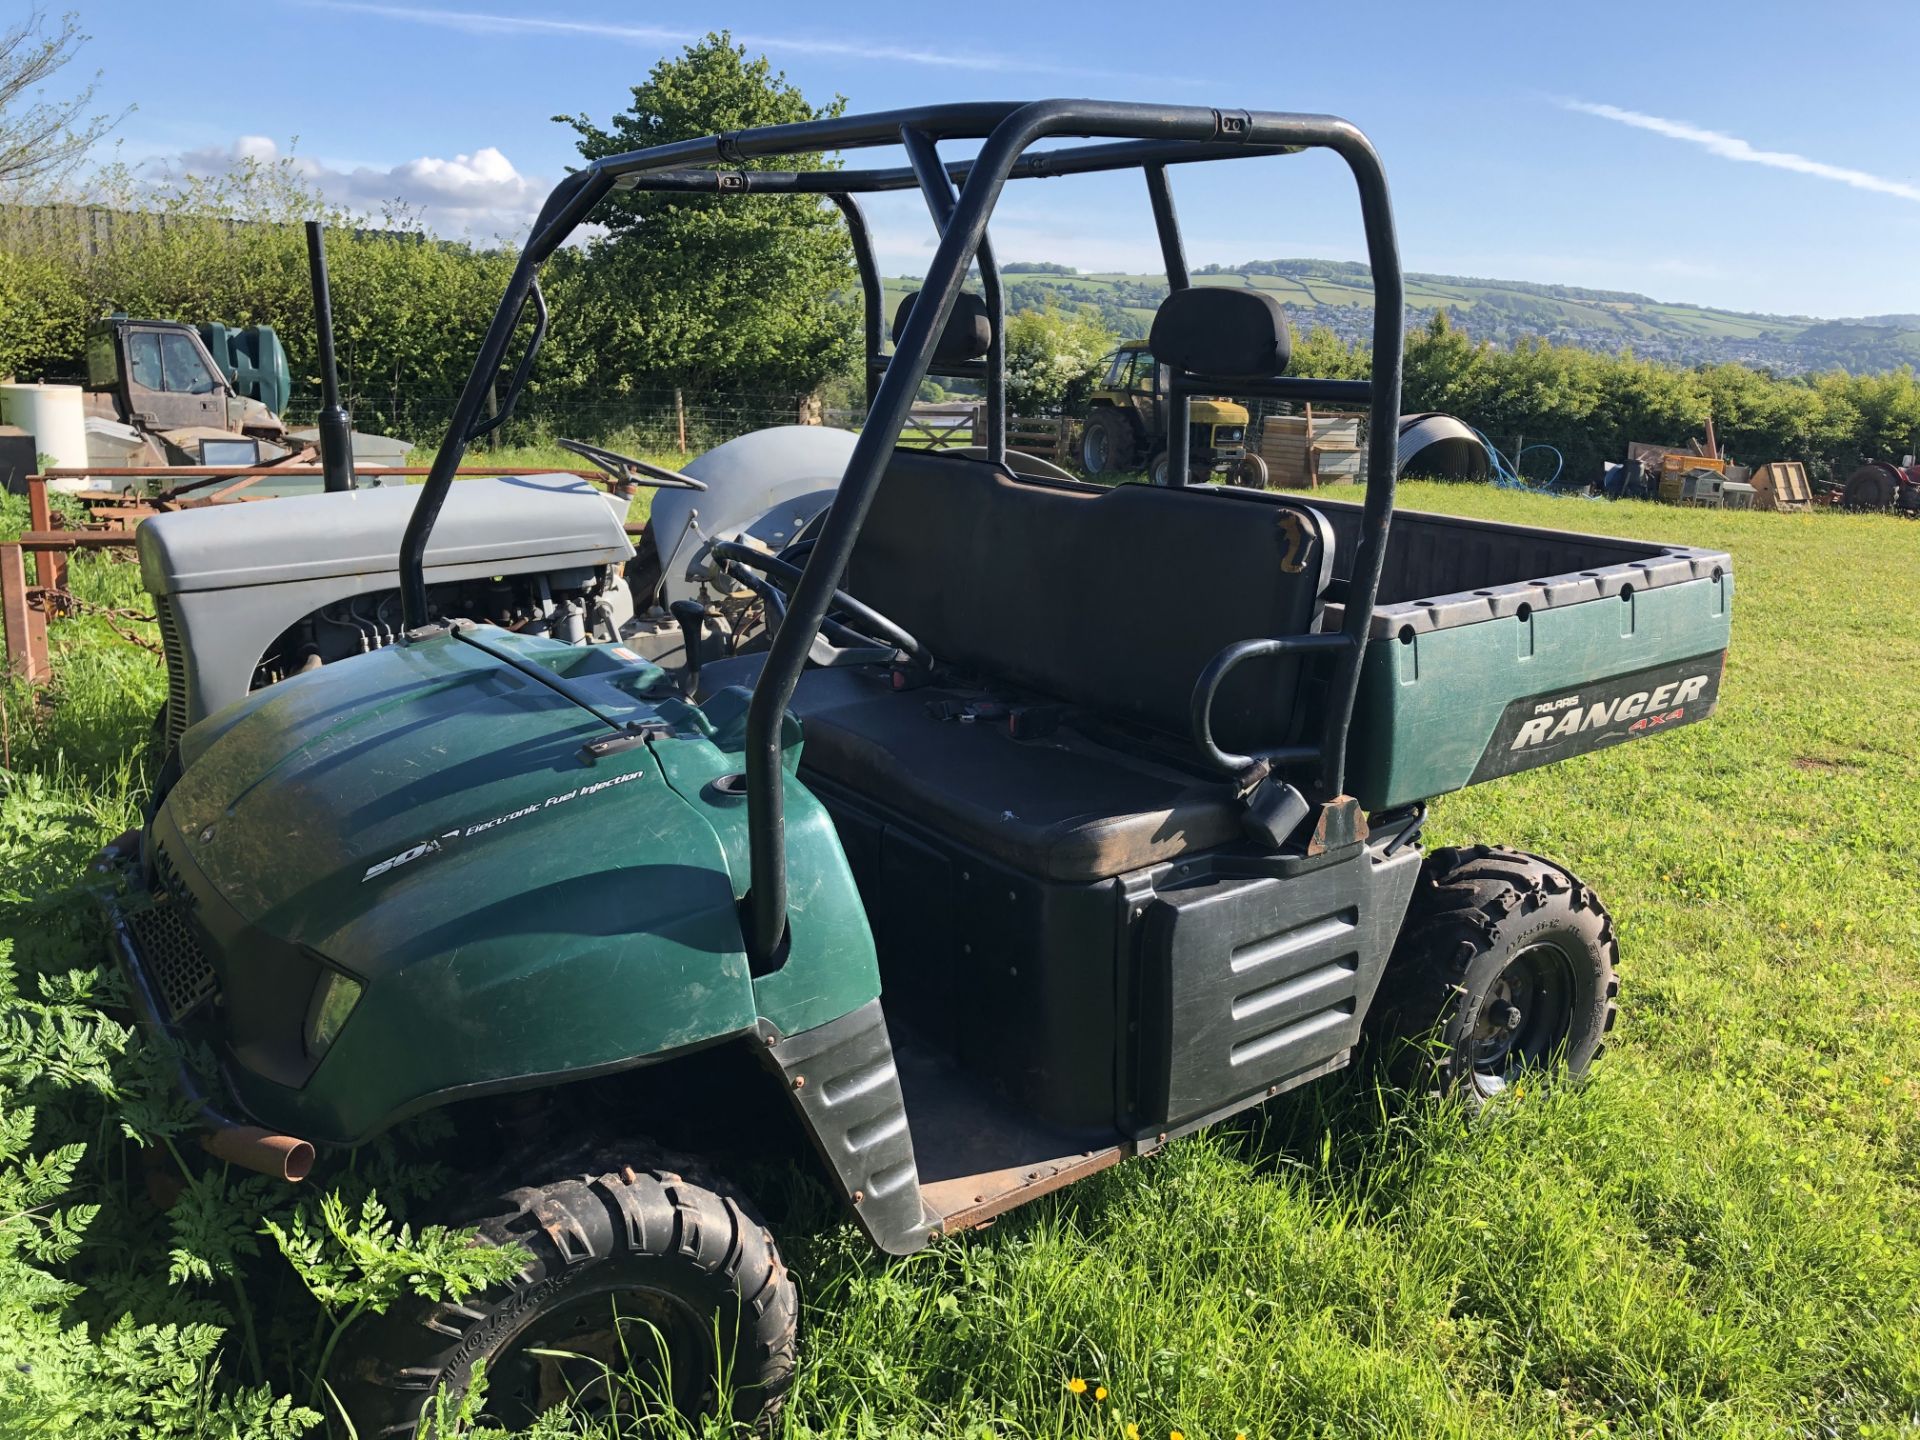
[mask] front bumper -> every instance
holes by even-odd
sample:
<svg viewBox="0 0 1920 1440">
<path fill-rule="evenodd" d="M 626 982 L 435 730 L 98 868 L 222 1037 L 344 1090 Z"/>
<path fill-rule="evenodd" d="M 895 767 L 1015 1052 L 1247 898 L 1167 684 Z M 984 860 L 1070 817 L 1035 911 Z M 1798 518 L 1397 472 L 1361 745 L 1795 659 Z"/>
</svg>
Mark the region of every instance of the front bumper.
<svg viewBox="0 0 1920 1440">
<path fill-rule="evenodd" d="M 209 1085 L 187 1060 L 197 1044 L 210 1040 L 210 1018 L 217 1001 L 217 981 L 213 968 L 177 905 L 145 882 L 137 835 L 128 832 L 103 850 L 93 869 L 105 878 L 97 893 L 108 926 L 109 948 L 126 985 L 137 1027 L 150 1043 L 162 1044 L 171 1056 L 175 1085 L 202 1127 L 202 1146 L 217 1157 L 292 1183 L 303 1179 L 311 1169 L 315 1153 L 310 1141 L 274 1133 L 229 1114 L 224 1093 L 217 1104 Z"/>
<path fill-rule="evenodd" d="M 209 1086 L 183 1059 L 193 1048 L 211 1041 L 211 1017 L 217 1001 L 217 980 L 212 966 L 179 908 L 164 892 L 153 887 L 141 858 L 139 836 L 131 831 L 105 847 L 92 868 L 103 880 L 95 892 L 107 923 L 109 948 L 116 966 L 127 985 L 129 1003 L 141 1032 L 167 1046 L 174 1054 L 177 1083 L 185 1096 L 197 1109 L 213 1109 Z"/>
</svg>

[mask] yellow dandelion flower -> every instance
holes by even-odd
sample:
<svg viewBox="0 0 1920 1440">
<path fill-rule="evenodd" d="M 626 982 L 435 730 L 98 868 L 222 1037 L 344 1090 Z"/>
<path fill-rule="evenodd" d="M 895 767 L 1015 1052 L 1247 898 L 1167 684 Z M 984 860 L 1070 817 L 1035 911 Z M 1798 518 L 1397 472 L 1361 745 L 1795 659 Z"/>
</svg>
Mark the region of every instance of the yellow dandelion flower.
<svg viewBox="0 0 1920 1440">
<path fill-rule="evenodd" d="M 1123 1433 L 1126 1440 L 1140 1440 L 1140 1433 L 1137 1424 L 1129 1423 L 1124 1427 Z"/>
<path fill-rule="evenodd" d="M 1170 1431 L 1169 1440 L 1185 1440 L 1184 1433 L 1177 1429 Z"/>
<path fill-rule="evenodd" d="M 1066 1388 L 1071 1394 L 1078 1395 L 1085 1393 L 1088 1387 L 1086 1382 L 1083 1378 L 1073 1377 L 1066 1382 Z"/>
<path fill-rule="evenodd" d="M 1109 1393 L 1107 1387 L 1100 1385 L 1094 1389 L 1094 1397 L 1096 1401 L 1104 1402 L 1107 1398 Z"/>
</svg>

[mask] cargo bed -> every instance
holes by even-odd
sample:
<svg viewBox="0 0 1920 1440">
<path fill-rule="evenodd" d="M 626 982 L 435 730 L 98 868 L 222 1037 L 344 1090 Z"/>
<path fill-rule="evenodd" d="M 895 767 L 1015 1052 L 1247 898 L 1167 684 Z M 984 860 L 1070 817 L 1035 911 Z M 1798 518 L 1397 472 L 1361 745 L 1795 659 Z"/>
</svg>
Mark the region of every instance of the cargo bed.
<svg viewBox="0 0 1920 1440">
<path fill-rule="evenodd" d="M 1395 515 L 1354 717 L 1348 788 L 1368 810 L 1392 809 L 1475 783 L 1696 722 L 1714 710 L 1728 638 L 1733 584 L 1731 560 L 1722 552 L 1400 510 Z M 1336 531 L 1335 576 L 1322 629 L 1339 628 L 1344 591 L 1359 544 L 1361 507 L 1316 496 L 1312 502 Z"/>
</svg>

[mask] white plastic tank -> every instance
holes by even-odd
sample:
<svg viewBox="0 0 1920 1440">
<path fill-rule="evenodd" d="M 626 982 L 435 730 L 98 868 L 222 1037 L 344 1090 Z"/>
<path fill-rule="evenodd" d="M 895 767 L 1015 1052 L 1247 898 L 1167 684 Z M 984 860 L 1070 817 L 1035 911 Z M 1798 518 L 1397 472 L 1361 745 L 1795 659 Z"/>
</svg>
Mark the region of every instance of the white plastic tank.
<svg viewBox="0 0 1920 1440">
<path fill-rule="evenodd" d="M 84 469 L 89 462 L 81 387 L 75 385 L 0 383 L 0 423 L 12 424 L 34 435 L 37 454 L 52 457 L 52 466 Z"/>
</svg>

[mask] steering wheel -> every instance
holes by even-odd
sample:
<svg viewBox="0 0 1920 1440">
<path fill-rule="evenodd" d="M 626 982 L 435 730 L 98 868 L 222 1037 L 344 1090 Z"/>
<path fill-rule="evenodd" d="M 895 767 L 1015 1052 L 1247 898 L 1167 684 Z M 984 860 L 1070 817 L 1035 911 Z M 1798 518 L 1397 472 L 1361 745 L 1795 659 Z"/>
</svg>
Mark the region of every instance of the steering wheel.
<svg viewBox="0 0 1920 1440">
<path fill-rule="evenodd" d="M 874 663 L 901 653 L 924 663 L 928 658 L 922 646 L 908 631 L 854 597 L 836 587 L 828 617 L 822 622 L 822 630 L 842 644 L 826 664 Z M 770 609 L 784 619 L 786 601 L 804 571 L 786 560 L 738 541 L 724 540 L 713 544 L 710 554 L 723 569 L 766 601 Z M 832 619 L 835 612 L 845 615 L 851 624 Z"/>
<path fill-rule="evenodd" d="M 560 438 L 556 442 L 560 447 L 585 459 L 604 472 L 620 485 L 684 489 L 705 492 L 708 487 L 704 482 L 678 471 L 579 440 Z"/>
</svg>

